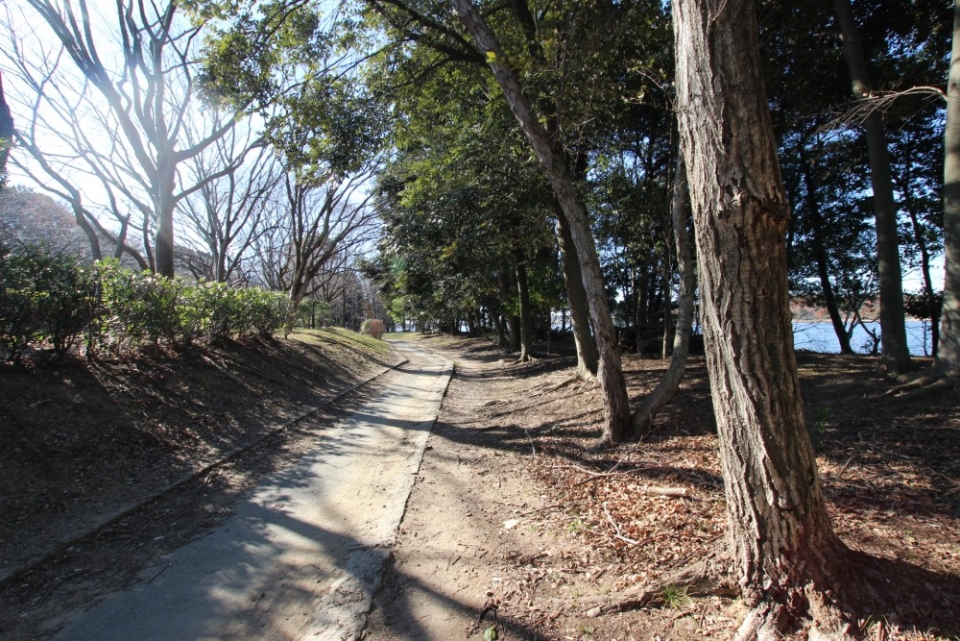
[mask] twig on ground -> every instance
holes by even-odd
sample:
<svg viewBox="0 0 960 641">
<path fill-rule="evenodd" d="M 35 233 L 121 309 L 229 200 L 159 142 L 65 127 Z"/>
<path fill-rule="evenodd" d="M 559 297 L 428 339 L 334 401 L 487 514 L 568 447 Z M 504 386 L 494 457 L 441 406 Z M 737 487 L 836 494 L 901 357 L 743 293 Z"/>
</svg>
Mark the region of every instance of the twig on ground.
<svg viewBox="0 0 960 641">
<path fill-rule="evenodd" d="M 53 585 L 41 598 L 39 603 L 44 603 L 49 596 L 58 588 L 65 583 L 71 580 L 87 573 L 88 570 L 82 569 L 73 572 L 72 574 L 62 578 Z"/>
<path fill-rule="evenodd" d="M 837 479 L 839 480 L 853 461 L 855 460 L 860 453 L 862 446 L 858 446 L 853 452 L 838 472 L 837 475 Z"/>
<path fill-rule="evenodd" d="M 479 628 L 481 622 L 486 615 L 488 613 L 492 611 L 496 620 L 499 603 L 499 599 L 489 599 L 483 606 L 467 634 L 469 636 L 475 633 Z"/>
<path fill-rule="evenodd" d="M 535 458 L 537 456 L 537 452 L 535 447 L 534 442 L 531 436 L 529 429 L 523 428 L 530 443 L 532 454 Z"/>
<path fill-rule="evenodd" d="M 614 529 L 616 538 L 635 546 L 639 544 L 639 541 L 634 540 L 624 536 L 621 531 L 619 526 L 614 519 L 607 508 L 606 501 L 602 505 L 605 515 Z"/>
</svg>

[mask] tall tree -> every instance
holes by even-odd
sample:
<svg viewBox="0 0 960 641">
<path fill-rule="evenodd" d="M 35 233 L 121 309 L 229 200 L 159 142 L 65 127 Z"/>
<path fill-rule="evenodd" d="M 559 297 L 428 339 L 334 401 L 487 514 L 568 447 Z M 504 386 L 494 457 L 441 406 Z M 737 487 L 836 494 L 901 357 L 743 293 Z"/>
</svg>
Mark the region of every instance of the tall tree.
<svg viewBox="0 0 960 641">
<path fill-rule="evenodd" d="M 174 276 L 174 214 L 178 201 L 217 175 L 205 176 L 198 185 L 180 185 L 179 165 L 201 153 L 235 126 L 237 119 L 231 116 L 212 122 L 195 142 L 186 145 L 181 132 L 187 119 L 202 119 L 195 73 L 197 60 L 195 47 L 201 26 L 180 15 L 180 4 L 174 1 L 155 3 L 144 0 L 121 0 L 102 15 L 85 0 L 27 0 L 31 18 L 43 21 L 73 65 L 73 72 L 81 75 L 87 83 L 80 91 L 94 90 L 99 98 L 85 103 L 109 133 L 105 135 L 112 149 L 102 150 L 103 141 L 94 141 L 89 131 L 66 129 L 83 147 L 91 172 L 99 175 L 148 217 L 154 218 L 156 231 L 154 264 L 158 274 Z M 67 104 L 85 101 L 66 90 Z M 98 22 L 102 16 L 108 23 Z"/>
<path fill-rule="evenodd" d="M 630 413 L 616 335 L 605 294 L 599 259 L 584 207 L 578 196 L 563 153 L 556 139 L 551 140 L 526 96 L 499 43 L 471 0 L 449 0 L 452 6 L 482 51 L 486 51 L 486 59 L 510 107 L 542 165 L 568 224 L 581 266 L 583 283 L 587 296 L 599 353 L 598 378 L 604 397 L 605 426 L 604 438 L 612 442 L 619 442 L 629 430 Z"/>
<path fill-rule="evenodd" d="M 943 300 L 941 342 L 936 365 L 942 374 L 949 373 L 954 376 L 960 371 L 960 2 L 954 2 L 953 38 L 947 89 L 947 116 L 945 133 L 944 198 L 943 202 L 944 216 L 945 277 Z"/>
<path fill-rule="evenodd" d="M 2 81 L 2 76 L 0 76 L 0 188 L 2 188 L 6 182 L 6 165 L 13 142 L 14 128 L 14 122 L 12 117 L 10 108 L 6 101 Z"/>
<path fill-rule="evenodd" d="M 275 204 L 271 198 L 281 180 L 282 166 L 274 151 L 262 143 L 248 126 L 235 129 L 214 144 L 203 154 L 186 163 L 186 168 L 203 186 L 181 202 L 178 222 L 191 232 L 187 241 L 195 251 L 188 267 L 196 276 L 221 282 L 235 282 L 243 280 L 243 264 L 257 236 L 267 226 L 262 224 L 268 209 Z M 218 173 L 219 179 L 205 182 L 201 177 Z"/>
<path fill-rule="evenodd" d="M 789 217 L 759 63 L 756 17 L 753 0 L 677 0 L 673 3 L 677 62 L 677 96 L 682 150 L 686 161 L 694 214 L 707 360 L 721 451 L 732 553 L 748 611 L 737 639 L 774 639 L 801 614 L 811 615 L 818 630 L 830 635 L 841 627 L 828 593 L 840 585 L 846 549 L 833 532 L 827 514 L 812 447 L 803 416 L 789 308 L 785 238 Z"/>
<path fill-rule="evenodd" d="M 325 175 L 310 175 L 288 170 L 282 184 L 283 198 L 272 203 L 273 210 L 269 220 L 264 221 L 270 228 L 255 240 L 261 277 L 272 288 L 288 292 L 296 310 L 304 299 L 313 296 L 334 273 L 329 269 L 331 263 L 369 240 L 370 225 L 374 216 L 372 209 L 367 206 L 372 194 L 360 195 L 360 189 L 370 175 L 369 171 L 358 172 L 348 177 Z"/>
<path fill-rule="evenodd" d="M 897 224 L 898 211 L 894 198 L 893 184 L 887 139 L 881 113 L 872 109 L 865 118 L 864 125 L 870 163 L 877 244 L 877 255 L 880 295 L 880 318 L 883 361 L 889 372 L 897 374 L 909 369 L 911 361 L 906 336 L 899 246 Z M 836 15 L 843 35 L 844 51 L 849 68 L 854 98 L 861 99 L 870 95 L 871 85 L 867 59 L 854 16 L 850 0 L 835 0 Z"/>
</svg>

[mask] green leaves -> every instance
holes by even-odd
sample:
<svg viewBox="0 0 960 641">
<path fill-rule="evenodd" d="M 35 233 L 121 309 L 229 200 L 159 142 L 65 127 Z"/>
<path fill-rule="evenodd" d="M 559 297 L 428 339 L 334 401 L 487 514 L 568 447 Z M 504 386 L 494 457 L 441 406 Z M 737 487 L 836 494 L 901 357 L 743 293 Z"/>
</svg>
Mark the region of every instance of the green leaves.
<svg viewBox="0 0 960 641">
<path fill-rule="evenodd" d="M 26 246 L 12 250 L 0 245 L 0 352 L 5 359 L 16 361 L 31 347 L 50 346 L 59 357 L 77 344 L 85 331 L 98 339 L 100 345 L 119 350 L 136 349 L 145 344 L 185 345 L 199 339 L 214 341 L 233 336 L 254 335 L 267 338 L 290 321 L 292 305 L 286 294 L 253 288 L 233 288 L 223 283 L 207 282 L 194 283 L 158 277 L 148 272 L 135 272 L 122 267 L 117 260 L 102 261 L 93 267 L 83 266 L 75 256 L 52 253 L 42 246 Z"/>
<path fill-rule="evenodd" d="M 61 356 L 77 343 L 81 333 L 92 319 L 96 301 L 97 285 L 91 270 L 81 266 L 77 258 L 71 255 L 53 253 L 40 245 L 27 245 L 14 250 L 0 245 L 0 353 L 9 360 L 17 361 L 32 344 L 49 343 L 57 356 Z"/>
<path fill-rule="evenodd" d="M 137 347 L 146 342 L 156 344 L 161 341 L 174 345 L 185 345 L 199 339 L 214 341 L 234 336 L 254 335 L 268 338 L 289 321 L 292 307 L 289 297 L 285 294 L 253 288 L 234 288 L 224 283 L 202 281 L 197 283 L 155 277 L 148 272 L 136 272 L 123 268 L 115 261 L 103 261 L 96 266 L 103 290 L 100 324 L 104 340 L 115 348 Z"/>
<path fill-rule="evenodd" d="M 223 21 L 205 42 L 204 85 L 209 96 L 247 106 L 260 113 L 267 123 L 266 139 L 286 156 L 290 169 L 304 175 L 329 175 L 342 176 L 358 171 L 380 152 L 382 133 L 382 112 L 358 77 L 356 51 L 345 51 L 343 46 L 354 46 L 359 39 L 344 36 L 347 31 L 361 30 L 347 11 L 334 13 L 333 17 L 324 20 L 318 5 L 295 0 L 263 3 L 248 2 L 232 16 L 223 16 Z"/>
</svg>

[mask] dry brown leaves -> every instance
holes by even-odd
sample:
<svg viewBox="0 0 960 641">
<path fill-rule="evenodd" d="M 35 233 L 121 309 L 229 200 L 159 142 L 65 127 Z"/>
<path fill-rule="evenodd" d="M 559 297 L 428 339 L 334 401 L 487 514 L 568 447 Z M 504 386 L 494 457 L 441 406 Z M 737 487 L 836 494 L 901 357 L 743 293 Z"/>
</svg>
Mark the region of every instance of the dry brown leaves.
<svg viewBox="0 0 960 641">
<path fill-rule="evenodd" d="M 476 425 L 489 422 L 517 430 L 517 440 L 529 440 L 526 470 L 540 484 L 550 510 L 527 516 L 519 527 L 550 528 L 577 543 L 560 563 L 569 577 L 614 577 L 614 582 L 595 581 L 599 590 L 617 590 L 651 580 L 708 553 L 722 535 L 726 520 L 721 473 L 703 360 L 693 359 L 677 401 L 657 418 L 656 427 L 643 443 L 597 452 L 590 450 L 600 430 L 601 412 L 598 389 L 586 383 L 562 384 L 571 372 L 543 360 L 526 365 L 503 365 L 484 380 L 492 400 L 471 418 Z M 955 395 L 913 404 L 877 403 L 886 385 L 872 359 L 800 354 L 806 413 L 836 531 L 850 547 L 881 559 L 903 561 L 922 572 L 949 600 L 960 581 L 960 416 Z M 930 612 L 904 598 L 903 612 L 883 613 L 863 623 L 872 634 L 888 639 L 947 638 L 911 628 L 930 620 Z M 563 572 L 528 566 L 514 591 L 536 609 L 535 587 L 545 585 L 557 593 L 567 580 Z M 700 600 L 695 638 L 718 634 L 721 639 L 731 628 L 729 603 L 711 604 Z M 665 363 L 628 359 L 626 365 L 632 399 L 654 387 Z M 658 496 L 649 487 L 685 488 L 687 496 Z M 935 618 L 960 632 L 960 622 L 952 612 Z M 536 622 L 558 616 L 556 609 L 526 619 Z"/>
</svg>

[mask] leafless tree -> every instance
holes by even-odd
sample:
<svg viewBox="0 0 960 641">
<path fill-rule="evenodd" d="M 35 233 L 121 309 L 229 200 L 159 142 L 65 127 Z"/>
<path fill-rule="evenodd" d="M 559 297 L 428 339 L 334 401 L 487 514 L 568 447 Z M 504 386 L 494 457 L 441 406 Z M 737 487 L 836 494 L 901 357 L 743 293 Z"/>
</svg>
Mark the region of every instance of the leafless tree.
<svg viewBox="0 0 960 641">
<path fill-rule="evenodd" d="M 249 126 L 235 128 L 210 146 L 206 153 L 197 156 L 187 163 L 187 169 L 202 187 L 180 202 L 178 221 L 185 230 L 183 242 L 194 251 L 190 254 L 202 258 L 195 275 L 221 282 L 242 281 L 242 261 L 249 256 L 258 235 L 263 232 L 263 224 L 282 179 L 282 167 L 274 152 L 264 144 Z M 202 177 L 219 173 L 217 180 L 203 181 Z"/>
<path fill-rule="evenodd" d="M 82 172 L 96 177 L 107 193 L 103 206 L 128 223 L 135 217 L 145 237 L 156 230 L 154 247 L 145 239 L 146 262 L 161 275 L 174 275 L 174 211 L 182 200 L 232 170 L 228 166 L 188 180 L 181 166 L 198 156 L 232 130 L 239 119 L 232 117 L 210 117 L 211 107 L 201 103 L 196 77 L 201 26 L 179 16 L 176 0 L 158 3 L 145 0 L 118 0 L 110 11 L 86 0 L 26 0 L 19 13 L 8 9 L 6 20 L 12 46 L 6 54 L 26 83 L 20 105 L 31 105 L 39 115 L 31 128 L 37 134 L 42 120 L 45 135 L 18 141 L 39 161 L 43 171 L 86 212 L 77 219 L 92 225 L 94 217 L 76 189 L 77 175 L 65 172 L 62 152 L 82 161 Z M 188 123 L 203 133 L 188 142 L 186 132 Z M 54 133 L 54 145 L 44 143 Z"/>
<path fill-rule="evenodd" d="M 295 307 L 305 298 L 314 295 L 326 285 L 327 276 L 338 273 L 346 257 L 365 242 L 376 218 L 368 204 L 371 194 L 361 194 L 361 188 L 370 175 L 371 168 L 346 177 L 327 176 L 306 178 L 290 171 L 285 175 L 282 186 L 283 202 L 270 212 L 264 230 L 254 242 L 261 280 L 271 288 L 289 292 Z"/>
</svg>

